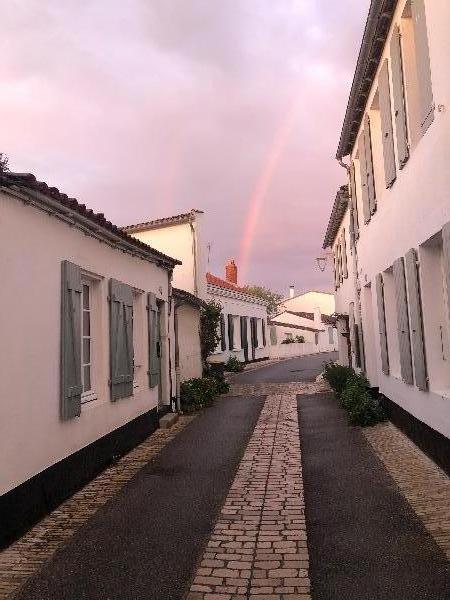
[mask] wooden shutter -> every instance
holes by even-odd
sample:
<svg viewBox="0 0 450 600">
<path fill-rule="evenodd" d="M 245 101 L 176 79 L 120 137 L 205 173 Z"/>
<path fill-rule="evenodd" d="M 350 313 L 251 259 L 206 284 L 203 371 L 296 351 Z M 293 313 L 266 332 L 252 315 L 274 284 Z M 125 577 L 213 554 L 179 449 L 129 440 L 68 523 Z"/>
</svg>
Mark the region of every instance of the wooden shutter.
<svg viewBox="0 0 450 600">
<path fill-rule="evenodd" d="M 450 320 L 450 222 L 445 224 L 442 230 L 443 256 L 443 266 L 445 282 L 447 296 L 448 316 Z"/>
<path fill-rule="evenodd" d="M 265 319 L 262 319 L 262 330 L 263 346 L 266 347 L 266 326 Z"/>
<path fill-rule="evenodd" d="M 424 0 L 411 0 L 412 15 L 414 26 L 414 33 L 418 82 L 420 103 L 420 123 L 422 132 L 424 134 L 434 119 L 434 107 L 431 76 L 431 72 L 428 39 Z"/>
<path fill-rule="evenodd" d="M 409 158 L 409 149 L 406 108 L 404 78 L 401 39 L 399 27 L 395 25 L 390 45 L 391 63 L 392 85 L 395 128 L 396 130 L 396 143 L 399 166 L 401 170 Z"/>
<path fill-rule="evenodd" d="M 385 309 L 384 288 L 383 277 L 381 273 L 376 276 L 376 291 L 377 297 L 378 317 L 379 325 L 380 347 L 382 370 L 384 374 L 389 375 L 389 360 L 386 325 Z"/>
<path fill-rule="evenodd" d="M 355 166 L 352 160 L 350 167 L 350 183 L 351 205 L 351 213 L 353 229 L 354 237 L 357 240 L 359 236 L 359 220 L 357 202 L 356 184 L 355 175 Z"/>
<path fill-rule="evenodd" d="M 234 348 L 234 327 L 233 316 L 230 314 L 228 314 L 228 332 L 229 346 L 229 350 L 233 350 Z"/>
<path fill-rule="evenodd" d="M 360 167 L 361 191 L 361 196 L 362 202 L 364 223 L 369 223 L 371 215 L 369 201 L 368 183 L 367 176 L 366 158 L 365 155 L 364 130 L 359 137 L 358 146 L 358 151 Z"/>
<path fill-rule="evenodd" d="M 161 352 L 160 343 L 159 318 L 158 312 L 159 311 L 155 293 L 149 293 L 147 297 L 148 325 L 148 337 L 149 359 L 149 368 L 148 372 L 149 380 L 149 387 L 152 388 L 160 383 L 160 356 Z"/>
<path fill-rule="evenodd" d="M 417 387 L 425 392 L 428 388 L 428 383 L 425 352 L 423 326 L 422 309 L 420 288 L 419 273 L 417 254 L 415 249 L 410 249 L 405 256 L 405 263 L 409 304 L 411 331 L 412 353 L 413 357 L 415 381 Z"/>
<path fill-rule="evenodd" d="M 369 116 L 366 114 L 364 118 L 364 146 L 365 154 L 366 176 L 368 195 L 368 201 L 370 213 L 371 215 L 375 213 L 376 209 L 376 193 L 374 175 L 371 134 L 371 128 Z"/>
<path fill-rule="evenodd" d="M 379 101 L 381 122 L 384 165 L 385 178 L 386 188 L 391 187 L 396 178 L 396 171 L 394 147 L 393 134 L 392 115 L 389 78 L 388 59 L 385 59 L 380 70 L 378 81 Z"/>
<path fill-rule="evenodd" d="M 337 290 L 339 286 L 338 268 L 338 264 L 337 251 L 338 249 L 336 245 L 334 252 L 333 253 L 334 273 L 334 284 L 335 290 Z"/>
<path fill-rule="evenodd" d="M 359 345 L 357 342 L 357 330 L 355 324 L 354 302 L 349 302 L 349 330 L 351 347 L 355 358 L 355 366 L 359 368 L 360 366 L 360 362 Z"/>
<path fill-rule="evenodd" d="M 62 261 L 61 329 L 61 392 L 60 413 L 61 417 L 64 421 L 81 415 L 81 397 L 82 391 L 81 368 L 81 297 L 82 293 L 81 272 L 79 267 L 68 261 Z"/>
<path fill-rule="evenodd" d="M 342 252 L 343 277 L 344 278 L 348 278 L 348 270 L 347 255 L 347 251 L 345 233 L 345 228 L 342 232 L 341 240 Z"/>
<path fill-rule="evenodd" d="M 221 350 L 224 351 L 226 350 L 226 343 L 225 318 L 223 314 L 221 314 L 220 317 L 220 325 L 221 345 Z"/>
<path fill-rule="evenodd" d="M 133 394 L 133 325 L 132 321 L 133 315 L 133 292 L 131 287 L 111 278 L 110 283 L 110 378 L 111 400 L 115 401 L 121 398 L 128 397 Z"/>
<path fill-rule="evenodd" d="M 409 384 L 413 384 L 413 376 L 410 337 L 409 324 L 408 307 L 406 291 L 406 286 L 404 262 L 402 257 L 394 261 L 393 270 L 396 300 L 397 318 L 397 323 L 399 344 L 400 358 L 401 374 L 404 381 Z"/>
<path fill-rule="evenodd" d="M 252 344 L 253 348 L 257 348 L 258 347 L 258 343 L 257 322 L 257 318 L 255 317 L 251 317 L 251 332 Z"/>
</svg>

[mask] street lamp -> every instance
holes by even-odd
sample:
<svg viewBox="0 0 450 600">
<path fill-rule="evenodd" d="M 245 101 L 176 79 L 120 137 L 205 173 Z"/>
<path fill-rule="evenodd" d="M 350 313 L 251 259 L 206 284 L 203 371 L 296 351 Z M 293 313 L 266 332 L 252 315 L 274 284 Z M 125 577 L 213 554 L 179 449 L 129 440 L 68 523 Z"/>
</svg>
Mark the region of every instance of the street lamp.
<svg viewBox="0 0 450 600">
<path fill-rule="evenodd" d="M 326 267 L 327 257 L 325 256 L 321 256 L 323 257 L 318 257 L 316 258 L 317 264 L 321 272 L 325 272 L 324 271 Z"/>
</svg>

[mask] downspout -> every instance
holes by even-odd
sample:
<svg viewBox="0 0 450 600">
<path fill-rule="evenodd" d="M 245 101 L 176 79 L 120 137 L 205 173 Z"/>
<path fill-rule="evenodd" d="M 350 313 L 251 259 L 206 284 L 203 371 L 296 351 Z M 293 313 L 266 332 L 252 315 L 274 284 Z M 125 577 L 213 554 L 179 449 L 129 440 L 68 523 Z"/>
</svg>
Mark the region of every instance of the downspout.
<svg viewBox="0 0 450 600">
<path fill-rule="evenodd" d="M 355 276 L 354 280 L 355 284 L 354 290 L 355 302 L 356 314 L 359 320 L 359 326 L 362 332 L 362 315 L 361 310 L 360 291 L 361 289 L 359 280 L 358 263 L 358 255 L 356 245 L 356 237 L 353 244 L 354 254 L 354 268 Z M 350 166 L 343 161 L 341 157 L 336 157 L 337 161 L 341 167 L 345 169 L 347 173 L 348 183 L 350 188 Z M 349 352 L 351 356 L 351 351 L 350 336 L 348 339 Z M 361 369 L 364 373 L 364 370 L 361 363 Z M 352 361 L 350 359 L 349 364 L 351 365 Z"/>
<path fill-rule="evenodd" d="M 198 288 L 199 290 L 198 282 L 198 278 L 197 255 L 197 246 L 196 233 L 194 225 L 195 219 L 195 214 L 193 210 L 191 212 L 191 218 L 189 224 L 191 229 L 192 237 L 192 250 L 193 262 L 194 290 L 194 295 L 198 297 Z"/>
<path fill-rule="evenodd" d="M 179 349 L 178 326 L 178 309 L 181 305 L 175 302 L 174 307 L 174 325 L 175 347 L 175 369 L 176 391 L 176 409 L 179 414 L 181 412 L 180 389 L 180 372 Z"/>
</svg>

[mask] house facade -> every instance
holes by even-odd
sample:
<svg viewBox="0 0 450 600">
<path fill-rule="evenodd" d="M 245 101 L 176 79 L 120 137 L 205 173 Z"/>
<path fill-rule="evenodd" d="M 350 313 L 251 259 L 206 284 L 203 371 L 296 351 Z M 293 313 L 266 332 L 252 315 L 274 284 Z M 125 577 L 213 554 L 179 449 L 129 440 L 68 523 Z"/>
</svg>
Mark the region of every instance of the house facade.
<svg viewBox="0 0 450 600">
<path fill-rule="evenodd" d="M 94 212 L 32 176 L 9 173 L 0 173 L 0 268 L 2 275 L 0 322 L 1 375 L 0 394 L 1 400 L 0 439 L 2 462 L 0 473 L 0 499 L 1 543 L 6 543 L 19 531 L 56 506 L 119 455 L 140 442 L 157 427 L 160 412 L 170 407 L 173 384 L 169 338 L 173 329 L 171 309 L 171 274 L 178 261 L 135 240 Z"/>
<path fill-rule="evenodd" d="M 442 463 L 448 466 L 450 427 L 450 313 L 450 171 L 447 164 L 450 150 L 450 81 L 448 77 L 450 57 L 450 39 L 447 32 L 450 19 L 450 4 L 431 0 L 383 0 L 371 4 L 336 157 L 348 168 L 349 206 L 341 226 L 346 222 L 348 231 L 347 262 L 352 263 L 354 283 L 351 299 L 343 289 L 335 296 L 345 304 L 353 305 L 357 336 L 353 336 L 352 356 L 359 354 L 360 364 L 373 387 L 377 387 L 387 399 L 392 419 Z M 338 231 L 333 244 L 336 265 L 340 265 L 342 245 L 335 245 L 340 236 Z M 351 309 L 342 309 L 352 320 Z"/>
<path fill-rule="evenodd" d="M 200 341 L 200 309 L 202 302 L 207 299 L 205 275 L 206 271 L 205 255 L 205 247 L 203 239 L 203 212 L 194 209 L 186 213 L 129 226 L 122 228 L 125 232 L 142 242 L 147 244 L 180 260 L 182 264 L 177 266 L 173 274 L 174 295 L 175 342 L 176 386 L 178 390 L 181 382 L 202 376 L 202 365 Z"/>
<path fill-rule="evenodd" d="M 226 362 L 232 355 L 242 362 L 252 362 L 267 359 L 269 355 L 269 349 L 267 333 L 267 301 L 248 293 L 244 288 L 237 285 L 237 266 L 232 259 L 225 267 L 225 280 L 209 273 L 206 274 L 208 299 L 218 302 L 222 307 L 220 334 L 221 338 L 215 353 L 209 358 L 210 362 Z"/>
</svg>

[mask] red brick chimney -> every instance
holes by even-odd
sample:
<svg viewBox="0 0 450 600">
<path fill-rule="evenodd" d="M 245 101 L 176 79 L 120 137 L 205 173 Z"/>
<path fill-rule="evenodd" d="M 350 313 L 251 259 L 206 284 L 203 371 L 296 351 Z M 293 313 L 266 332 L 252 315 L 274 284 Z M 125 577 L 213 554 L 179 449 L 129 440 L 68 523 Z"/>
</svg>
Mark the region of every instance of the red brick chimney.
<svg viewBox="0 0 450 600">
<path fill-rule="evenodd" d="M 225 266 L 225 275 L 226 281 L 227 281 L 236 285 L 237 283 L 237 267 L 234 261 L 235 260 L 228 260 Z"/>
</svg>

